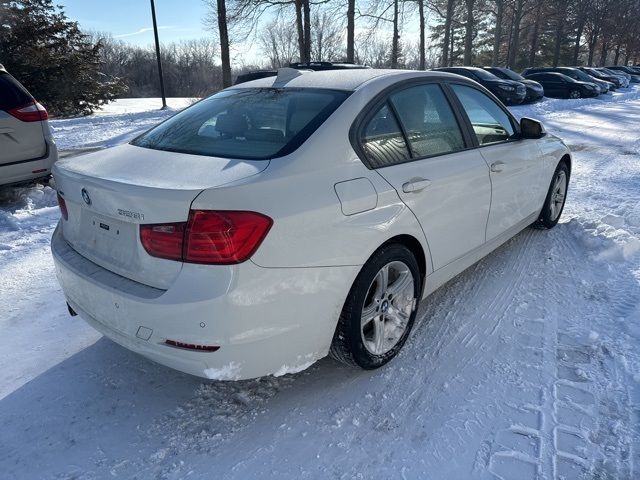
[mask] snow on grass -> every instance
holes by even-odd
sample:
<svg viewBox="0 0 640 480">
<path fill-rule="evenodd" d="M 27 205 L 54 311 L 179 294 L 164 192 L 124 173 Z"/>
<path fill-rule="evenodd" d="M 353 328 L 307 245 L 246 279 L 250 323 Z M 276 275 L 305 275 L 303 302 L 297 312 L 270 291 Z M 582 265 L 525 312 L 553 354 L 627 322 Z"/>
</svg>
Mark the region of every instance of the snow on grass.
<svg viewBox="0 0 640 480">
<path fill-rule="evenodd" d="M 117 145 L 128 141 L 196 101 L 198 99 L 186 98 L 167 98 L 168 110 L 160 110 L 162 104 L 159 98 L 119 99 L 105 106 L 92 115 L 83 117 L 64 119 L 53 119 L 49 122 L 59 150 L 65 150 L 103 148 Z"/>
<path fill-rule="evenodd" d="M 601 99 L 551 100 L 511 108 L 515 115 L 539 118 L 550 132 L 561 136 L 574 151 L 571 183 L 562 222 L 552 231 L 526 230 L 438 291 L 423 305 L 414 331 L 400 356 L 381 370 L 370 372 L 349 369 L 326 358 L 297 374 L 239 382 L 207 382 L 154 364 L 102 338 L 81 320 L 68 315 L 47 248 L 58 214 L 53 189 L 41 186 L 0 191 L 0 420 L 0 468 L 3 478 L 133 478 L 254 479 L 355 478 L 460 479 L 515 478 L 519 479 L 638 478 L 640 383 L 640 166 L 640 89 L 629 89 Z M 112 106 L 121 110 L 72 120 L 57 124 L 59 143 L 86 146 L 70 131 L 85 132 L 88 143 L 102 146 L 123 141 L 133 132 L 149 127 L 159 114 L 133 100 Z"/>
</svg>

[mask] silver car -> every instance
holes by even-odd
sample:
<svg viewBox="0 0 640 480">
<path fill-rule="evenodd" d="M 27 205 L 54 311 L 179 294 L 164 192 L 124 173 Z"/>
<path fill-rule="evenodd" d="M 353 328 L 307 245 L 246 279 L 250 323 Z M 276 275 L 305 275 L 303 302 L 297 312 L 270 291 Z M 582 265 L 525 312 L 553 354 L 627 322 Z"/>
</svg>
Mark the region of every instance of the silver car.
<svg viewBox="0 0 640 480">
<path fill-rule="evenodd" d="M 48 117 L 46 109 L 13 77 L 0 64 L 0 185 L 20 183 L 50 176 L 52 166 L 58 157 L 57 150 L 47 121 Z"/>
</svg>

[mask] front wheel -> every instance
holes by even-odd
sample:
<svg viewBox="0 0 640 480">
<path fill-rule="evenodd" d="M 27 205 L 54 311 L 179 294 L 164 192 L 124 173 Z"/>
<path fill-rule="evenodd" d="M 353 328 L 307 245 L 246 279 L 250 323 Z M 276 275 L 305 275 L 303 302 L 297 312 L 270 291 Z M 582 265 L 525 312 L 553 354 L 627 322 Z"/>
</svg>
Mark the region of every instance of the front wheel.
<svg viewBox="0 0 640 480">
<path fill-rule="evenodd" d="M 537 228 L 549 229 L 555 226 L 559 220 L 565 205 L 569 179 L 569 171 L 566 163 L 562 160 L 557 167 L 553 177 L 539 218 L 533 226 Z"/>
<path fill-rule="evenodd" d="M 577 99 L 581 98 L 581 94 L 580 91 L 576 90 L 572 90 L 569 94 L 569 98 L 573 99 Z"/>
<path fill-rule="evenodd" d="M 413 326 L 422 285 L 420 271 L 415 257 L 409 249 L 399 244 L 392 244 L 383 247 L 374 254 L 364 266 L 353 285 L 344 306 L 335 332 L 330 351 L 332 357 L 344 363 L 366 369 L 374 369 L 382 366 L 396 356 L 404 344 Z"/>
</svg>

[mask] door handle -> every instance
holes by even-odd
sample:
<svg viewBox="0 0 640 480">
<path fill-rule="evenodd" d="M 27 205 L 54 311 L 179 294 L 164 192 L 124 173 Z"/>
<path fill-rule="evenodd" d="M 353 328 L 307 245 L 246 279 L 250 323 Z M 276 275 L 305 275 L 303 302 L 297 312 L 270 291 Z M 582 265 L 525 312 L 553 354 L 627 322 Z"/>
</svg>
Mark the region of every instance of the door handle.
<svg viewBox="0 0 640 480">
<path fill-rule="evenodd" d="M 490 168 L 491 172 L 497 173 L 502 172 L 502 166 L 506 164 L 505 163 L 501 161 L 496 161 L 490 165 Z"/>
<path fill-rule="evenodd" d="M 10 128 L 0 128 L 0 134 L 9 134 L 14 133 L 14 129 Z"/>
<path fill-rule="evenodd" d="M 413 178 L 402 185 L 403 192 L 408 193 L 416 193 L 421 191 L 430 185 L 431 181 L 427 179 L 421 178 Z"/>
</svg>

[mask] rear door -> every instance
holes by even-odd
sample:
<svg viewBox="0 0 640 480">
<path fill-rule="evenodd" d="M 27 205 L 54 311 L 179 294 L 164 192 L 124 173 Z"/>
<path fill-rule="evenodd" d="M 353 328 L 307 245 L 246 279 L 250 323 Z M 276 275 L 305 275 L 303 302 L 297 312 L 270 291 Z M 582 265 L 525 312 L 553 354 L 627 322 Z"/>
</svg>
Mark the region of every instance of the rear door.
<svg viewBox="0 0 640 480">
<path fill-rule="evenodd" d="M 0 72 L 0 166 L 40 158 L 46 154 L 46 146 L 42 124 L 40 120 L 24 121 L 17 118 L 11 113 L 33 102 L 33 97 L 10 75 L 5 72 Z"/>
<path fill-rule="evenodd" d="M 556 97 L 563 96 L 567 94 L 567 89 L 565 83 L 561 81 L 561 78 L 555 75 L 547 74 L 541 74 L 539 78 L 544 85 L 545 94 Z"/>
<path fill-rule="evenodd" d="M 465 137 L 441 86 L 436 83 L 425 83 L 402 88 L 390 94 L 372 113 L 361 129 L 360 139 L 362 151 L 366 156 L 370 167 L 375 168 L 396 190 L 404 202 L 415 214 L 423 229 L 430 248 L 434 269 L 438 269 L 485 243 L 486 224 L 489 211 L 491 190 L 488 168 L 478 150 L 469 148 L 469 138 Z"/>
<path fill-rule="evenodd" d="M 475 135 L 479 146 L 479 151 L 489 167 L 492 187 L 491 211 L 487 225 L 486 238 L 488 242 L 517 224 L 533 213 L 539 210 L 542 204 L 540 184 L 542 180 L 542 163 L 540 151 L 535 140 L 523 140 L 514 135 L 516 131 L 515 120 L 496 102 L 482 91 L 467 85 L 452 84 L 451 87 L 460 102 Z"/>
</svg>

